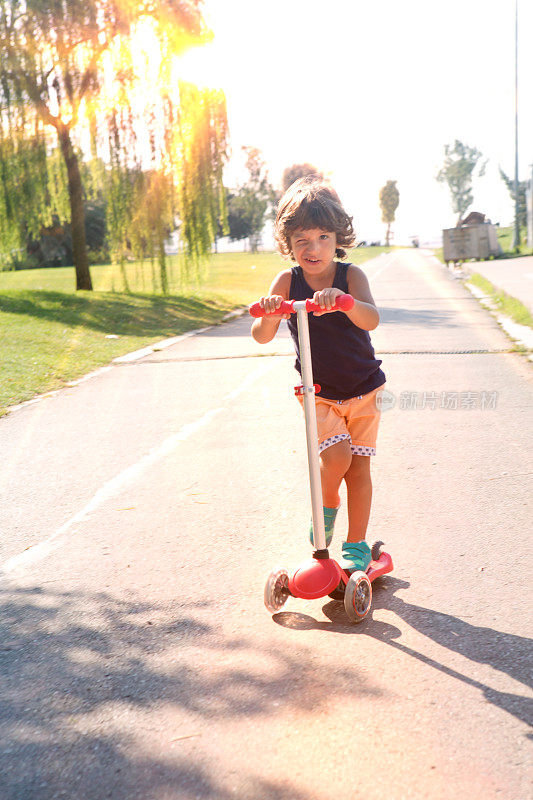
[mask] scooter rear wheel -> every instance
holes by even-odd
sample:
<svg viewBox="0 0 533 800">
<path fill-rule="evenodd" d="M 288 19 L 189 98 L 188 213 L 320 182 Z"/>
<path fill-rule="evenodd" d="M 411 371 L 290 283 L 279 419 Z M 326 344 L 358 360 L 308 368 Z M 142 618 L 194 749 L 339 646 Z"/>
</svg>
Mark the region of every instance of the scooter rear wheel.
<svg viewBox="0 0 533 800">
<path fill-rule="evenodd" d="M 266 582 L 264 592 L 264 602 L 267 609 L 270 613 L 275 613 L 281 609 L 285 603 L 290 593 L 288 588 L 289 580 L 289 576 L 287 570 L 283 568 L 277 568 L 271 572 Z"/>
<path fill-rule="evenodd" d="M 366 573 L 361 571 L 355 571 L 351 576 L 346 587 L 344 595 L 344 604 L 346 612 L 350 620 L 355 623 L 361 622 L 368 614 L 370 610 L 372 601 L 372 588 L 371 583 Z"/>
</svg>

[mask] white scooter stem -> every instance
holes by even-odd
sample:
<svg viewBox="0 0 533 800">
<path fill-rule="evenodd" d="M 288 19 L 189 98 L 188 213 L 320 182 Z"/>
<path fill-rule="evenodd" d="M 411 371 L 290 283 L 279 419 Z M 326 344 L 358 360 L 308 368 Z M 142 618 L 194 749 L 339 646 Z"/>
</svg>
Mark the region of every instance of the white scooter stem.
<svg viewBox="0 0 533 800">
<path fill-rule="evenodd" d="M 293 306 L 297 316 L 303 398 L 307 445 L 312 512 L 313 532 L 313 543 L 316 550 L 326 549 L 326 542 L 324 522 L 322 490 L 318 446 L 318 439 L 315 400 L 315 391 L 313 379 L 308 320 L 308 313 L 306 309 L 306 300 L 302 301 L 294 301 Z"/>
</svg>

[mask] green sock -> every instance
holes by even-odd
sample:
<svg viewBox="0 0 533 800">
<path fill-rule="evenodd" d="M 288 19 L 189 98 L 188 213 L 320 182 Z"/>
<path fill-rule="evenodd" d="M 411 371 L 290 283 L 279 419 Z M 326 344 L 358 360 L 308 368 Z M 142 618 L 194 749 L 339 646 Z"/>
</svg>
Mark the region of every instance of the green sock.
<svg viewBox="0 0 533 800">
<path fill-rule="evenodd" d="M 335 508 L 331 508 L 323 506 L 324 518 L 324 523 L 326 538 L 326 545 L 328 548 L 331 543 L 333 535 L 336 516 L 340 506 Z M 313 544 L 313 524 L 311 519 L 310 530 L 310 534 L 309 536 L 311 544 Z"/>
<path fill-rule="evenodd" d="M 342 555 L 346 563 L 346 567 L 357 570 L 366 571 L 372 559 L 370 548 L 365 540 L 353 543 L 344 542 L 342 546 Z"/>
</svg>

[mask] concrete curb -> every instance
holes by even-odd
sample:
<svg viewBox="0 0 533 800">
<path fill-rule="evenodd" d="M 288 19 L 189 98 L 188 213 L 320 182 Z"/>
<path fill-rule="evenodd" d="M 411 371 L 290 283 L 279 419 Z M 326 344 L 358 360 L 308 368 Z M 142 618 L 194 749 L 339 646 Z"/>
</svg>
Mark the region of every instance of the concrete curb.
<svg viewBox="0 0 533 800">
<path fill-rule="evenodd" d="M 155 352 L 161 351 L 181 341 L 191 337 L 205 332 L 212 328 L 229 321 L 247 312 L 248 308 L 246 307 L 228 313 L 222 318 L 221 322 L 199 329 L 195 329 L 178 336 L 165 339 L 143 348 L 113 359 L 112 363 L 122 364 L 131 363 Z"/>
<path fill-rule="evenodd" d="M 498 308 L 489 295 L 487 295 L 480 289 L 469 281 L 467 275 L 464 285 L 479 302 L 481 305 L 492 313 L 509 338 L 516 344 L 529 350 L 533 350 L 533 330 L 528 327 L 515 322 L 514 320 L 498 313 Z M 533 352 L 528 355 L 528 361 L 533 361 Z"/>
</svg>

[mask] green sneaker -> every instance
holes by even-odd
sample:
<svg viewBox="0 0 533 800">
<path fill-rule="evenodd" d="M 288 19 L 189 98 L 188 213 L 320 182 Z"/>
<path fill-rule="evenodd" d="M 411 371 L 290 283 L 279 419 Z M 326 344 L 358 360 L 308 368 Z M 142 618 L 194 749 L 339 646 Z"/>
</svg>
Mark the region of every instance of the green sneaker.
<svg viewBox="0 0 533 800">
<path fill-rule="evenodd" d="M 342 555 L 346 563 L 347 564 L 343 565 L 346 569 L 366 571 L 372 559 L 370 548 L 365 540 L 354 543 L 344 542 L 342 545 Z"/>
<path fill-rule="evenodd" d="M 330 508 L 323 506 L 324 517 L 324 521 L 326 540 L 326 547 L 330 546 L 332 539 L 334 530 L 335 520 L 340 506 L 336 508 Z M 312 545 L 314 545 L 313 538 L 313 524 L 311 519 L 311 521 L 309 538 Z"/>
</svg>

